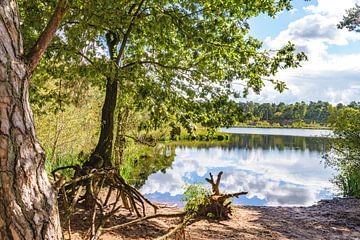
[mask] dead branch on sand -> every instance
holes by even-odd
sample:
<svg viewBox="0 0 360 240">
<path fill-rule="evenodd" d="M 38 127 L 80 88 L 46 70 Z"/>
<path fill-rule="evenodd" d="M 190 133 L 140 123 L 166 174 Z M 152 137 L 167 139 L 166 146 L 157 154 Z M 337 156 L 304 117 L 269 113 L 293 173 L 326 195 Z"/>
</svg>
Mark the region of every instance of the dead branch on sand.
<svg viewBox="0 0 360 240">
<path fill-rule="evenodd" d="M 78 211 L 81 204 L 92 212 L 91 225 L 88 229 L 85 239 L 96 240 L 105 232 L 114 230 L 132 225 L 144 221 L 156 218 L 181 218 L 180 223 L 163 236 L 159 237 L 158 240 L 163 240 L 168 239 L 173 236 L 177 239 L 185 239 L 185 229 L 190 223 L 195 221 L 200 217 L 211 217 L 215 219 L 228 219 L 231 214 L 231 203 L 228 199 L 234 197 L 238 197 L 248 192 L 241 192 L 229 194 L 221 193 L 219 188 L 221 179 L 223 172 L 218 173 L 216 181 L 210 172 L 210 179 L 206 177 L 206 181 L 210 183 L 212 188 L 212 193 L 208 198 L 206 202 L 199 206 L 198 210 L 195 212 L 184 211 L 171 213 L 157 213 L 158 207 L 142 195 L 138 190 L 126 183 L 126 182 L 115 169 L 93 169 L 85 174 L 81 174 L 75 173 L 73 178 L 64 182 L 56 179 L 56 172 L 65 168 L 60 168 L 52 172 L 57 185 L 61 182 L 62 186 L 56 186 L 60 189 L 59 197 L 64 209 L 62 216 L 64 226 L 67 230 L 71 240 L 71 216 Z M 124 207 L 137 215 L 137 219 L 127 222 L 115 225 L 109 226 L 110 219 L 116 215 L 120 209 Z M 146 205 L 152 206 L 155 214 L 146 215 Z M 70 167 L 76 170 L 81 169 L 78 167 Z"/>
</svg>

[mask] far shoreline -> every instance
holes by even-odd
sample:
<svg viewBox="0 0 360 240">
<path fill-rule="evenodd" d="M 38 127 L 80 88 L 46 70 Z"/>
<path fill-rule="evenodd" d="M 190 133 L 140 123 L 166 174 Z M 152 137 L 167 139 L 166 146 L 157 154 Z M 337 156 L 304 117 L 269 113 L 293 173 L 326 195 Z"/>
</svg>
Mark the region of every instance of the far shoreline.
<svg viewBox="0 0 360 240">
<path fill-rule="evenodd" d="M 328 129 L 324 129 L 294 128 L 284 128 L 274 127 L 270 128 L 270 127 L 266 128 L 256 127 L 232 127 L 228 128 L 221 128 L 217 131 L 220 133 L 230 134 L 234 134 L 257 135 L 263 135 L 282 136 L 305 137 L 327 138 L 331 138 L 332 135 L 333 137 L 333 131 Z"/>
<path fill-rule="evenodd" d="M 293 126 L 289 125 L 279 126 L 268 126 L 258 125 L 260 126 L 254 125 L 234 125 L 236 126 L 224 127 L 220 127 L 223 128 L 256 128 L 273 129 L 301 129 L 318 130 L 332 130 L 331 127 L 325 126 L 316 126 L 312 127 L 308 126 Z"/>
</svg>

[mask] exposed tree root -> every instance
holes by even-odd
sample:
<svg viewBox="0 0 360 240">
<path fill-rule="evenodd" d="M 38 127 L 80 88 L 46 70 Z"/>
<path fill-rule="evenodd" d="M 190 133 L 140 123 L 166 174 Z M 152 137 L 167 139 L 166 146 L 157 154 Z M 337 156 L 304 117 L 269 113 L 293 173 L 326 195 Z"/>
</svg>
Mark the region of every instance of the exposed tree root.
<svg viewBox="0 0 360 240">
<path fill-rule="evenodd" d="M 215 182 L 213 176 L 210 172 L 210 179 L 205 179 L 211 184 L 213 193 L 209 198 L 205 205 L 200 205 L 197 212 L 180 212 L 164 214 L 165 213 L 156 213 L 158 206 L 152 203 L 146 198 L 136 189 L 128 184 L 126 182 L 115 169 L 92 169 L 84 174 L 79 172 L 84 170 L 77 166 L 61 167 L 52 172 L 60 191 L 59 192 L 60 202 L 62 202 L 64 209 L 62 216 L 64 226 L 68 231 L 71 240 L 71 216 L 79 210 L 78 207 L 90 197 L 91 201 L 92 220 L 87 234 L 86 239 L 97 240 L 104 231 L 111 231 L 138 223 L 147 220 L 157 218 L 162 218 L 181 217 L 182 221 L 169 232 L 157 240 L 163 240 L 175 236 L 175 239 L 185 239 L 185 228 L 192 219 L 197 219 L 197 217 L 211 217 L 217 219 L 228 219 L 231 214 L 231 210 L 229 198 L 237 197 L 248 192 L 241 192 L 230 194 L 221 194 L 219 188 L 222 172 L 218 174 Z M 138 218 L 128 222 L 117 225 L 106 227 L 110 219 L 123 207 L 136 214 Z M 75 173 L 73 178 L 64 182 L 62 177 L 56 180 L 56 171 L 73 168 Z M 154 214 L 150 215 L 146 215 L 146 205 L 152 206 Z M 86 204 L 87 210 L 90 205 Z"/>
<path fill-rule="evenodd" d="M 184 217 L 183 221 L 172 229 L 171 231 L 164 235 L 156 239 L 157 240 L 166 240 L 173 236 L 175 236 L 175 240 L 181 240 L 185 239 L 185 230 L 186 226 L 188 226 L 190 221 L 192 218 L 193 217 L 188 215 Z"/>
<path fill-rule="evenodd" d="M 143 221 L 155 218 L 167 218 L 178 217 L 182 217 L 186 216 L 187 213 L 185 212 L 178 212 L 178 213 L 160 214 L 156 214 L 150 215 L 140 218 L 118 225 L 113 226 L 106 228 L 102 228 L 105 230 L 110 231 L 124 227 L 137 223 Z"/>
<path fill-rule="evenodd" d="M 76 208 L 82 202 L 86 201 L 86 206 L 87 208 L 91 207 L 93 214 L 92 226 L 90 228 L 90 235 L 89 239 L 96 240 L 100 235 L 106 222 L 123 206 L 130 206 L 130 211 L 134 211 L 138 217 L 142 217 L 146 216 L 146 209 L 145 204 L 150 205 L 156 214 L 158 207 L 152 203 L 133 187 L 127 184 L 126 182 L 115 169 L 93 169 L 84 174 L 78 172 L 84 170 L 77 166 L 61 167 L 53 171 L 53 175 L 58 186 L 60 180 L 56 180 L 56 172 L 60 170 L 71 168 L 75 170 L 74 178 L 64 182 L 59 188 L 62 190 L 59 193 L 60 200 L 63 204 L 65 210 L 62 217 L 65 224 L 71 237 L 70 222 L 71 215 L 76 212 Z M 100 192 L 106 190 L 107 192 L 105 198 L 100 196 Z M 91 200 L 91 205 L 88 204 L 89 196 Z M 115 194 L 115 200 L 110 197 Z"/>
</svg>

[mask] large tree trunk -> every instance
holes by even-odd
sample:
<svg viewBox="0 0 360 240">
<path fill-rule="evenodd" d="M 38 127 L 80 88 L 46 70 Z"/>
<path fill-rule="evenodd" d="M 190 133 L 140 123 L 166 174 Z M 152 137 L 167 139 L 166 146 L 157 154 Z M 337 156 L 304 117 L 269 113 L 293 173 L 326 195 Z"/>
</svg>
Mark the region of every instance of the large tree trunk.
<svg viewBox="0 0 360 240">
<path fill-rule="evenodd" d="M 112 167 L 111 157 L 112 159 L 112 152 L 114 136 L 114 117 L 117 99 L 117 92 L 118 84 L 117 80 L 113 80 L 109 78 L 107 80 L 105 101 L 104 102 L 102 110 L 100 136 L 96 147 L 89 160 L 85 165 L 85 166 L 97 168 L 106 167 Z"/>
<path fill-rule="evenodd" d="M 91 155 L 89 160 L 83 165 L 87 168 L 93 168 L 112 167 L 112 154 L 114 135 L 114 119 L 116 106 L 117 102 L 118 88 L 118 79 L 114 79 L 110 77 L 107 77 L 106 90 L 105 100 L 102 109 L 101 123 L 100 136 L 97 145 L 95 149 Z M 111 32 L 109 32 L 105 35 L 111 61 L 116 61 L 116 47 L 119 41 L 118 35 Z"/>
<path fill-rule="evenodd" d="M 28 70 L 23 59 L 22 38 L 20 32 L 19 16 L 17 3 L 13 0 L 0 0 L 0 7 L 0 131 L 0 240 L 15 239 L 27 240 L 48 239 L 62 239 L 56 196 L 56 192 L 52 187 L 47 177 L 44 165 L 45 155 L 35 135 L 33 116 L 29 104 L 29 81 Z"/>
</svg>

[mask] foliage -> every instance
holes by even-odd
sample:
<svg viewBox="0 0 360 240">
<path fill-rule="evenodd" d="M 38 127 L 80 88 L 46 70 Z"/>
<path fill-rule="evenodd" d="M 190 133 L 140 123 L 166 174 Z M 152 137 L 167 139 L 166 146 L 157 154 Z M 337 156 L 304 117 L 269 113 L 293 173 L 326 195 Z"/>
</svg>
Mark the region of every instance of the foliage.
<svg viewBox="0 0 360 240">
<path fill-rule="evenodd" d="M 210 201 L 210 197 L 212 193 L 210 189 L 202 184 L 192 184 L 194 185 L 189 185 L 185 186 L 186 191 L 185 189 L 183 200 L 186 204 L 184 208 L 187 212 L 192 213 L 197 213 L 200 209 L 202 207 L 208 205 L 209 201 Z"/>
<path fill-rule="evenodd" d="M 338 111 L 333 112 L 330 120 L 334 130 L 335 138 L 332 140 L 330 148 L 324 156 L 328 164 L 334 166 L 339 170 L 339 174 L 335 180 L 335 181 L 346 196 L 355 196 L 360 197 L 360 131 L 360 109 L 345 108 Z"/>
<path fill-rule="evenodd" d="M 250 125 L 254 124 L 254 125 L 262 127 L 273 127 L 280 126 L 317 128 L 328 125 L 328 119 L 332 111 L 335 109 L 339 110 L 346 107 L 345 105 L 341 104 L 334 106 L 327 102 L 320 101 L 316 102 L 311 101 L 308 103 L 302 102 L 298 102 L 290 104 L 286 104 L 281 102 L 277 104 L 273 103 L 258 103 L 252 102 L 240 103 L 241 108 L 241 112 L 246 112 L 248 120 L 246 122 Z M 355 109 L 360 109 L 360 102 L 353 101 L 346 106 Z M 239 122 L 241 123 L 240 118 Z"/>
<path fill-rule="evenodd" d="M 50 175 L 51 172 L 61 167 L 70 166 L 81 165 L 83 160 L 81 156 L 78 155 L 80 154 L 70 153 L 58 153 L 58 154 L 55 160 L 51 161 L 46 161 L 45 164 L 46 172 Z M 74 173 L 73 169 L 66 169 L 61 171 L 61 174 L 69 178 L 71 178 L 72 177 Z M 48 160 L 51 156 L 51 152 L 50 151 L 47 155 Z"/>
<path fill-rule="evenodd" d="M 356 4 L 355 7 L 352 8 L 347 10 L 346 14 L 343 18 L 343 19 L 338 25 L 339 28 L 346 28 L 350 31 L 353 31 L 360 32 L 360 5 Z"/>
<path fill-rule="evenodd" d="M 210 141 L 214 140 L 219 141 L 229 140 L 229 134 L 223 133 L 217 131 L 218 129 L 213 128 L 209 128 L 203 127 L 198 125 L 192 133 L 190 134 L 184 130 L 180 131 L 182 132 L 181 134 L 177 136 L 176 140 L 180 141 L 183 140 L 189 140 L 206 141 Z"/>
<path fill-rule="evenodd" d="M 92 88 L 85 91 L 77 104 L 63 105 L 61 111 L 56 110 L 56 103 L 54 106 L 53 102 L 44 102 L 44 105 L 39 106 L 37 101 L 31 103 L 34 110 L 36 130 L 37 130 L 37 135 L 43 147 L 48 153 L 48 161 L 56 161 L 57 155 L 72 154 L 77 154 L 82 151 L 88 153 L 94 148 L 98 134 L 100 103 L 102 99 L 102 96 L 96 88 Z M 49 90 L 55 88 L 48 87 Z"/>
<path fill-rule="evenodd" d="M 157 128 L 166 123 L 180 124 L 191 132 L 193 123 L 202 123 L 207 126 L 216 127 L 223 125 L 232 125 L 239 110 L 231 99 L 246 95 L 251 89 L 258 94 L 268 81 L 280 92 L 286 88 L 284 83 L 272 78 L 280 69 L 296 67 L 307 57 L 302 53 L 296 53 L 294 45 L 290 43 L 278 50 L 264 50 L 261 42 L 249 36 L 249 19 L 263 13 L 274 17 L 280 11 L 291 8 L 289 0 L 227 1 L 147 1 L 92 1 L 72 0 L 70 4 L 70 9 L 59 34 L 48 51 L 47 58 L 43 60 L 42 68 L 37 70 L 33 96 L 38 94 L 38 89 L 43 87 L 42 78 L 63 78 L 73 85 L 86 87 L 93 85 L 103 88 L 107 80 L 118 81 L 120 89 L 127 89 L 120 94 L 122 99 L 131 98 L 130 108 L 136 111 L 145 110 L 150 117 L 144 124 L 150 128 Z M 54 1 L 45 2 L 37 1 L 20 1 L 24 24 L 22 30 L 26 40 L 25 44 L 35 37 L 46 21 L 54 6 Z M 52 91 L 37 97 L 37 99 L 58 98 Z M 234 83 L 241 81 L 244 86 L 241 90 L 235 90 Z M 75 95 L 63 94 L 60 99 Z M 33 22 L 37 24 L 27 24 Z"/>
<path fill-rule="evenodd" d="M 346 166 L 346 165 L 341 167 L 341 174 L 335 177 L 334 181 L 335 183 L 340 189 L 343 195 L 349 197 L 355 197 L 360 198 L 360 168 L 357 166 Z"/>
</svg>

